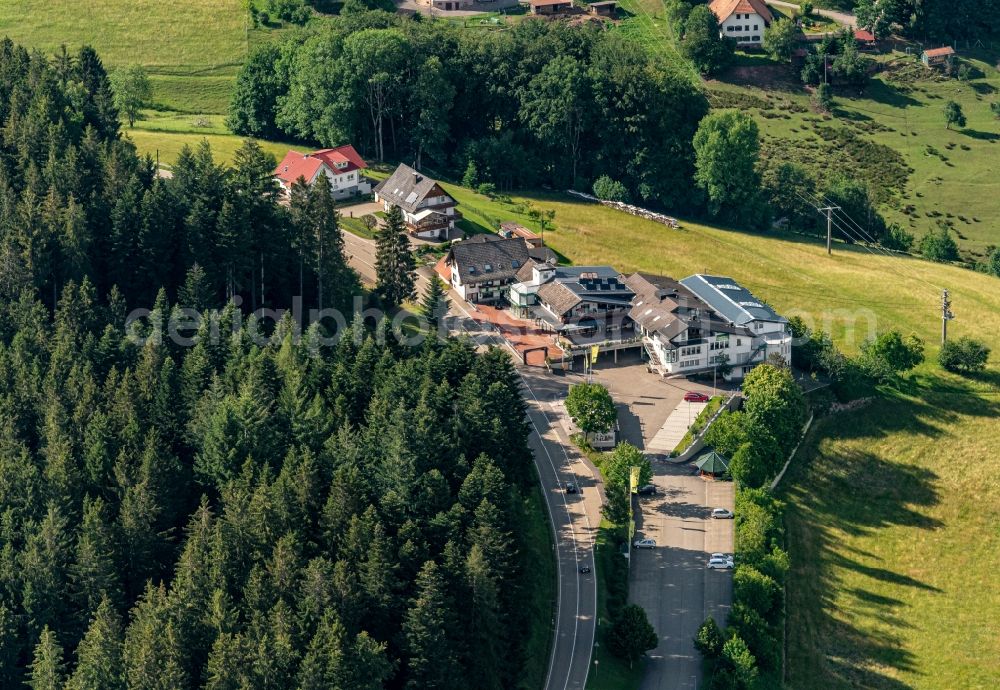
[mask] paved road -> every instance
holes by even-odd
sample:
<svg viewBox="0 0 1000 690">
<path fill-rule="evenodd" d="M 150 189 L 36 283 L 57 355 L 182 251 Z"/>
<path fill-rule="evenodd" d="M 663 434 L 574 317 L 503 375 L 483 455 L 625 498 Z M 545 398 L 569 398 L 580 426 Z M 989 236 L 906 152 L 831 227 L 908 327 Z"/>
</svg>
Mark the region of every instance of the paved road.
<svg viewBox="0 0 1000 690">
<path fill-rule="evenodd" d="M 733 553 L 733 520 L 712 520 L 709 513 L 713 507 L 733 508 L 733 484 L 729 482 L 708 482 L 695 475 L 690 464 L 656 463 L 654 481 L 659 490 L 659 496 L 641 500 L 642 509 L 637 516 L 637 536 L 655 538 L 658 548 L 651 550 L 633 551 L 629 599 L 646 610 L 660 640 L 659 645 L 649 653 L 641 690 L 697 690 L 700 681 L 701 661 L 692 641 L 699 626 L 709 614 L 722 626 L 725 622 L 732 596 L 732 571 L 707 570 L 708 554 L 715 552 Z"/>
<path fill-rule="evenodd" d="M 818 8 L 814 8 L 813 13 L 834 21 L 842 25 L 853 28 L 856 27 L 856 19 L 854 15 L 847 12 Z M 786 9 L 800 9 L 799 4 L 780 0 L 766 0 L 767 4 Z"/>
<path fill-rule="evenodd" d="M 565 398 L 569 381 L 519 368 L 532 429 L 529 440 L 555 537 L 558 583 L 557 606 L 554 624 L 554 636 L 545 690 L 584 690 L 589 671 L 597 624 L 597 588 L 593 554 L 602 501 L 599 475 L 573 447 L 557 417 L 555 402 Z M 476 326 L 461 300 L 452 294 L 451 313 L 463 317 L 456 322 L 469 335 L 489 338 L 497 346 L 506 347 L 495 333 L 469 330 Z M 576 494 L 566 494 L 564 488 L 567 482 L 574 482 L 581 490 Z M 578 570 L 586 564 L 592 571 L 584 576 Z"/>
<path fill-rule="evenodd" d="M 357 236 L 345 230 L 342 234 L 345 245 L 345 252 L 348 258 L 348 262 L 358 273 L 366 284 L 374 285 L 376 280 L 375 263 L 375 241 Z"/>
</svg>

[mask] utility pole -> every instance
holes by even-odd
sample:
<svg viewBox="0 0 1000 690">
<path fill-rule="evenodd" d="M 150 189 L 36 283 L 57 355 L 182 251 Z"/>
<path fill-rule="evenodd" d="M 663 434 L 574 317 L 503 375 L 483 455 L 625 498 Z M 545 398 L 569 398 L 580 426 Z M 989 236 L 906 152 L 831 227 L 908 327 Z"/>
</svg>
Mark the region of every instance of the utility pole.
<svg viewBox="0 0 1000 690">
<path fill-rule="evenodd" d="M 947 289 L 943 289 L 942 298 L 942 333 L 941 342 L 943 346 L 946 342 L 947 338 L 947 325 L 948 321 L 954 319 L 955 315 L 950 311 L 951 303 L 949 297 L 949 293 Z"/>
<path fill-rule="evenodd" d="M 827 239 L 826 243 L 828 256 L 832 254 L 831 244 L 832 238 L 832 211 L 836 210 L 840 210 L 841 207 L 832 205 L 827 207 L 817 208 L 817 210 L 821 212 L 825 211 L 827 218 Z"/>
</svg>

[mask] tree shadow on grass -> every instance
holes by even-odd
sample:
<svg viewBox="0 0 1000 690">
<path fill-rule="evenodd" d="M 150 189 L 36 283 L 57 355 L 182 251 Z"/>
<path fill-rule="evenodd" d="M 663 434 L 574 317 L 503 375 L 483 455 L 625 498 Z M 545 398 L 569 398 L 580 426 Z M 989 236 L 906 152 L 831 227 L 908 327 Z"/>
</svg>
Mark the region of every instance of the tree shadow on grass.
<svg viewBox="0 0 1000 690">
<path fill-rule="evenodd" d="M 993 141 L 1000 140 L 1000 134 L 993 132 L 987 132 L 969 129 L 962 129 L 961 133 L 968 137 L 980 140 Z"/>
<path fill-rule="evenodd" d="M 916 376 L 899 383 L 902 389 L 855 412 L 820 421 L 790 472 L 783 489 L 789 504 L 786 523 L 793 568 L 789 578 L 790 686 L 882 688 L 900 690 L 911 686 L 892 676 L 916 673 L 915 659 L 900 632 L 909 626 L 905 598 L 894 594 L 914 589 L 934 597 L 945 593 L 873 553 L 840 544 L 840 533 L 857 536 L 897 527 L 931 531 L 944 526 L 927 512 L 940 501 L 935 485 L 943 469 L 916 466 L 875 454 L 866 444 L 835 445 L 819 442 L 834 439 L 875 439 L 905 431 L 912 434 L 938 435 L 946 421 L 962 414 L 999 414 L 995 404 L 961 400 L 968 397 L 968 385 L 942 377 L 931 380 Z M 850 588 L 840 581 L 845 572 L 852 572 Z M 840 609 L 848 601 L 848 610 Z"/>
<path fill-rule="evenodd" d="M 907 94 L 905 91 L 895 87 L 879 79 L 875 79 L 870 81 L 866 89 L 866 96 L 874 101 L 894 107 L 902 108 L 921 105 L 920 101 Z"/>
</svg>

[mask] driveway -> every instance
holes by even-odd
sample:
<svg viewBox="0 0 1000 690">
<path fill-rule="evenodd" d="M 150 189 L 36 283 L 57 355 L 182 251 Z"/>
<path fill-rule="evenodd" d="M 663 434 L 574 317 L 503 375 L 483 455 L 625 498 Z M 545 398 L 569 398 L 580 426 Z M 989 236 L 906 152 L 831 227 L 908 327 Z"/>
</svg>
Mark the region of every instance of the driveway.
<svg viewBox="0 0 1000 690">
<path fill-rule="evenodd" d="M 659 638 L 659 645 L 649 653 L 641 686 L 642 690 L 697 690 L 701 677 L 701 659 L 693 644 L 693 637 L 706 617 L 711 614 L 720 625 L 724 625 L 732 599 L 732 572 L 727 570 L 707 570 L 708 554 L 715 552 L 733 553 L 733 520 L 711 520 L 711 509 L 717 507 L 734 508 L 734 486 L 732 482 L 708 481 L 697 476 L 691 464 L 654 463 L 654 482 L 660 494 L 640 500 L 641 510 L 636 513 L 637 537 L 650 537 L 656 540 L 657 548 L 650 550 L 633 550 L 630 578 L 630 601 L 644 607 Z"/>
<path fill-rule="evenodd" d="M 836 22 L 844 26 L 854 28 L 856 27 L 856 19 L 854 15 L 850 13 L 828 9 L 814 8 L 813 13 Z M 798 3 L 787 2 L 782 0 L 766 0 L 766 4 L 785 9 L 801 9 Z"/>
</svg>

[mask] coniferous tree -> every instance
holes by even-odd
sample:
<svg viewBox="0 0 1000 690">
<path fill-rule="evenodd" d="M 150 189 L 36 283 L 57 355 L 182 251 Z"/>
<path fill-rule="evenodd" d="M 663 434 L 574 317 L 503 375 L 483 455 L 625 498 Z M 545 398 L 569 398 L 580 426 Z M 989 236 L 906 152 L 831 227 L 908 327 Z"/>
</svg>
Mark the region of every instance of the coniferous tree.
<svg viewBox="0 0 1000 690">
<path fill-rule="evenodd" d="M 35 648 L 32 662 L 29 666 L 29 677 L 26 683 L 32 690 L 62 690 L 65 673 L 65 664 L 63 658 L 63 649 L 59 643 L 56 634 L 46 625 L 42 630 L 38 643 Z"/>
<path fill-rule="evenodd" d="M 448 300 L 445 294 L 442 282 L 435 273 L 429 280 L 428 287 L 425 291 L 421 305 L 424 317 L 428 320 L 433 329 L 437 329 L 441 318 L 447 312 L 448 306 Z"/>
<path fill-rule="evenodd" d="M 413 276 L 414 262 L 404 224 L 402 210 L 396 205 L 389 210 L 383 225 L 376 235 L 376 265 L 377 283 L 376 290 L 386 309 L 395 309 L 414 295 L 414 280 Z"/>
<path fill-rule="evenodd" d="M 436 563 L 429 561 L 424 564 L 417 578 L 417 594 L 412 602 L 403 622 L 402 631 L 405 641 L 404 649 L 407 655 L 406 688 L 413 690 L 430 687 L 446 689 L 465 687 L 454 653 L 454 646 L 449 638 L 449 634 L 454 634 L 454 621 L 450 613 L 443 578 Z"/>
<path fill-rule="evenodd" d="M 87 630 L 76 651 L 77 664 L 66 685 L 66 690 L 125 690 L 125 680 L 122 654 L 123 634 L 122 623 L 110 600 L 104 597 L 97 608 Z"/>
</svg>

